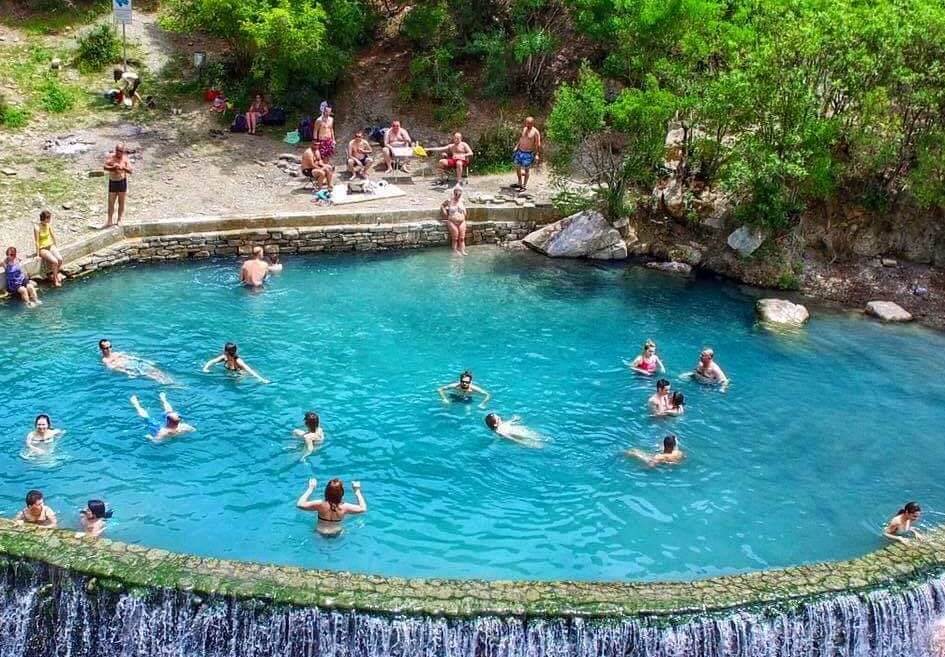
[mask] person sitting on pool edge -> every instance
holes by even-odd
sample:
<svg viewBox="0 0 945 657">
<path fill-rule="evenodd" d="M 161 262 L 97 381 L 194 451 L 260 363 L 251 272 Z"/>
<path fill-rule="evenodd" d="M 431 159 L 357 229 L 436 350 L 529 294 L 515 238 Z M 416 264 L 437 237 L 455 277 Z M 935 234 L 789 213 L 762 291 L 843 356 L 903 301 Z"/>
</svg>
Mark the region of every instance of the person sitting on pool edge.
<svg viewBox="0 0 945 657">
<path fill-rule="evenodd" d="M 648 405 L 651 414 L 655 416 L 661 416 L 680 415 L 683 411 L 683 407 L 674 408 L 672 404 L 672 398 L 670 394 L 670 382 L 666 379 L 659 379 L 656 383 L 656 393 L 649 398 Z"/>
<path fill-rule="evenodd" d="M 349 514 L 359 514 L 367 511 L 367 505 L 361 490 L 361 483 L 353 480 L 352 484 L 358 504 L 343 503 L 344 491 L 343 482 L 339 479 L 331 479 L 325 489 L 323 501 L 313 501 L 309 500 L 317 485 L 317 479 L 311 478 L 306 490 L 298 499 L 296 505 L 299 509 L 317 512 L 317 518 L 316 531 L 323 535 L 329 536 L 338 535 L 342 531 L 341 522 Z"/>
<path fill-rule="evenodd" d="M 677 464 L 682 461 L 685 456 L 683 452 L 678 446 L 678 441 L 676 435 L 670 434 L 663 439 L 663 450 L 654 454 L 648 454 L 638 449 L 631 449 L 626 452 L 626 455 L 637 459 L 651 467 L 664 464 Z"/>
<path fill-rule="evenodd" d="M 491 398 L 491 394 L 484 389 L 472 383 L 473 377 L 470 371 L 466 370 L 460 376 L 458 382 L 444 385 L 438 388 L 438 393 L 445 404 L 449 404 L 450 401 L 467 402 L 471 402 L 473 394 L 479 394 L 484 395 L 484 398 L 478 406 L 483 409 Z M 451 391 L 447 397 L 447 390 Z"/>
<path fill-rule="evenodd" d="M 665 368 L 661 360 L 656 354 L 656 343 L 648 338 L 643 345 L 642 352 L 631 363 L 629 367 L 638 373 L 649 376 L 654 374 L 658 369 L 660 373 L 665 373 Z"/>
<path fill-rule="evenodd" d="M 729 385 L 729 380 L 722 369 L 714 360 L 714 350 L 707 346 L 701 353 L 697 365 L 692 374 L 697 381 L 708 384 L 718 384 L 723 390 Z"/>
<path fill-rule="evenodd" d="M 180 414 L 175 411 L 168 401 L 165 393 L 161 392 L 159 396 L 165 415 L 165 423 L 161 425 L 151 422 L 149 414 L 141 405 L 137 395 L 132 395 L 129 400 L 137 413 L 147 424 L 149 432 L 148 437 L 155 442 L 161 442 L 167 439 L 175 437 L 184 433 L 195 431 L 195 427 L 182 421 Z"/>
<path fill-rule="evenodd" d="M 142 376 L 163 385 L 173 384 L 171 377 L 161 371 L 152 363 L 133 355 L 114 351 L 109 339 L 100 339 L 98 345 L 103 363 L 107 368 L 133 377 Z"/>
<path fill-rule="evenodd" d="M 26 506 L 16 515 L 15 520 L 30 524 L 36 525 L 49 528 L 55 528 L 57 525 L 57 518 L 55 512 L 44 503 L 44 497 L 41 491 L 37 490 L 30 490 L 27 494 L 25 502 Z"/>
<path fill-rule="evenodd" d="M 320 425 L 320 419 L 317 413 L 310 411 L 305 413 L 303 421 L 306 429 L 294 429 L 293 434 L 297 437 L 303 440 L 306 446 L 306 451 L 302 458 L 303 460 L 308 456 L 313 453 L 317 444 L 323 442 L 324 438 L 323 430 Z"/>
<path fill-rule="evenodd" d="M 40 414 L 35 418 L 34 425 L 34 430 L 28 433 L 26 437 L 26 445 L 30 454 L 42 455 L 48 453 L 56 439 L 62 436 L 66 431 L 52 428 L 50 416 L 46 414 Z"/>
<path fill-rule="evenodd" d="M 246 372 L 255 378 L 260 382 L 266 384 L 271 382 L 254 371 L 237 353 L 237 344 L 229 342 L 224 345 L 223 353 L 207 362 L 201 370 L 206 373 L 209 372 L 210 367 L 216 364 L 223 362 L 226 370 L 234 372 Z"/>
<path fill-rule="evenodd" d="M 491 430 L 497 434 L 526 446 L 533 447 L 540 447 L 543 442 L 543 438 L 540 434 L 529 428 L 521 424 L 519 416 L 513 416 L 507 420 L 503 420 L 500 416 L 494 413 L 489 413 L 484 419 L 486 425 Z"/>
<path fill-rule="evenodd" d="M 923 540 L 923 536 L 911 525 L 919 520 L 921 513 L 921 508 L 917 502 L 907 502 L 888 523 L 884 530 L 883 534 L 886 538 L 906 544 L 911 540 L 901 535 L 911 532 L 915 540 Z"/>
<path fill-rule="evenodd" d="M 38 297 L 38 289 L 36 284 L 23 269 L 22 263 L 17 256 L 17 249 L 11 245 L 6 251 L 6 257 L 3 263 L 5 278 L 6 288 L 10 294 L 18 296 L 27 307 L 32 308 L 38 305 L 42 305 L 42 301 Z"/>
<path fill-rule="evenodd" d="M 101 535 L 104 531 L 106 527 L 106 520 L 112 517 L 114 511 L 107 509 L 104 501 L 95 499 L 97 500 L 89 500 L 86 508 L 80 511 L 80 524 L 82 531 L 91 536 L 96 537 Z"/>
</svg>

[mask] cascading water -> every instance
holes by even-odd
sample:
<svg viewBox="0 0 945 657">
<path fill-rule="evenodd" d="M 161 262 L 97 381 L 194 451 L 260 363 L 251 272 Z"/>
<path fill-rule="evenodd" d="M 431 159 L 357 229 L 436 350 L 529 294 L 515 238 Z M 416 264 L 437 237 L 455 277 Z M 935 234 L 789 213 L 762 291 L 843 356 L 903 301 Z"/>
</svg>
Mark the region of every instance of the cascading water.
<svg viewBox="0 0 945 657">
<path fill-rule="evenodd" d="M 141 593 L 104 590 L 86 578 L 40 563 L 10 560 L 2 567 L 0 607 L 0 657 L 296 657 L 869 657 L 929 657 L 932 625 L 945 608 L 945 580 L 937 579 L 901 592 L 875 592 L 863 596 L 843 595 L 798 606 L 794 611 L 743 611 L 720 617 L 666 620 L 488 617 L 453 619 L 320 610 L 162 590 Z"/>
</svg>

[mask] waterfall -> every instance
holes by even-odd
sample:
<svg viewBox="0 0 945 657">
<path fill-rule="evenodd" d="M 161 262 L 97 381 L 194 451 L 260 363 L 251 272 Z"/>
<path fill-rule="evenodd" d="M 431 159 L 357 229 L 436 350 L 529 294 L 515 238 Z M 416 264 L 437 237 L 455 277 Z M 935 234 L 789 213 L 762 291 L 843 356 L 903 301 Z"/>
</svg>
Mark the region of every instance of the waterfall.
<svg viewBox="0 0 945 657">
<path fill-rule="evenodd" d="M 98 587 L 87 578 L 36 562 L 0 560 L 0 657 L 507 657 L 930 657 L 930 628 L 945 608 L 945 579 L 936 579 L 902 591 L 837 596 L 787 608 L 748 610 L 697 618 L 615 618 L 611 619 L 488 617 L 455 619 L 427 616 L 403 616 L 297 607 L 166 590 L 121 592 Z"/>
</svg>

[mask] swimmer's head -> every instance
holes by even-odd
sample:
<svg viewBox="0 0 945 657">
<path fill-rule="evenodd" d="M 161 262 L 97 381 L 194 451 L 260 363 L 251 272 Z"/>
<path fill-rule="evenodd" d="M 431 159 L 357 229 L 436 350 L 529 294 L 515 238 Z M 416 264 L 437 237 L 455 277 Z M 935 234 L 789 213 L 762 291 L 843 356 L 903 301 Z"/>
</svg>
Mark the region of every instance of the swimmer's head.
<svg viewBox="0 0 945 657">
<path fill-rule="evenodd" d="M 342 480 L 336 478 L 329 481 L 325 489 L 324 497 L 333 509 L 341 504 L 344 496 L 344 488 Z"/>
<path fill-rule="evenodd" d="M 40 212 L 39 218 L 41 223 L 48 223 L 51 219 L 51 212 L 47 209 L 45 209 Z"/>
<path fill-rule="evenodd" d="M 264 251 L 262 247 L 261 246 L 257 246 L 253 248 L 253 253 L 254 257 L 258 258 L 262 258 L 264 253 Z"/>
<path fill-rule="evenodd" d="M 51 428 L 51 421 L 50 417 L 46 414 L 39 414 L 35 419 L 34 424 L 35 428 L 41 431 L 44 431 Z"/>
<path fill-rule="evenodd" d="M 685 398 L 682 392 L 677 391 L 673 392 L 671 402 L 674 408 L 680 408 L 684 406 L 685 402 Z"/>
<path fill-rule="evenodd" d="M 278 264 L 280 260 L 280 257 L 278 253 L 273 253 L 269 255 L 269 260 L 271 264 Z"/>
<path fill-rule="evenodd" d="M 459 384 L 460 388 L 466 390 L 470 388 L 472 383 L 473 378 L 472 374 L 468 369 L 460 375 L 459 380 Z"/>
<path fill-rule="evenodd" d="M 670 434 L 663 438 L 663 452 L 668 454 L 674 452 L 677 446 L 677 438 L 674 434 Z"/>
<path fill-rule="evenodd" d="M 664 378 L 660 378 L 656 383 L 656 387 L 658 392 L 667 392 L 670 387 L 670 382 Z"/>
<path fill-rule="evenodd" d="M 643 351 L 650 354 L 655 353 L 656 349 L 656 344 L 653 340 L 647 339 L 643 346 Z"/>
<path fill-rule="evenodd" d="M 921 513 L 921 508 L 919 504 L 915 502 L 908 502 L 898 511 L 897 515 L 905 515 L 913 520 L 917 519 Z"/>
<path fill-rule="evenodd" d="M 311 411 L 304 414 L 304 424 L 310 431 L 314 432 L 318 430 L 320 425 L 320 419 L 317 413 Z"/>
<path fill-rule="evenodd" d="M 172 429 L 177 429 L 181 422 L 181 416 L 176 412 L 171 412 L 166 414 L 166 424 L 167 428 Z"/>
<path fill-rule="evenodd" d="M 702 350 L 700 356 L 700 360 L 706 363 L 712 361 L 714 357 L 714 349 L 707 347 Z"/>
<path fill-rule="evenodd" d="M 87 503 L 87 510 L 89 515 L 96 519 L 107 519 L 112 517 L 113 511 L 106 508 L 105 502 L 101 500 L 89 500 Z"/>
<path fill-rule="evenodd" d="M 107 339 L 100 339 L 98 344 L 99 348 L 103 355 L 107 355 L 111 350 L 112 347 L 110 341 Z"/>
<path fill-rule="evenodd" d="M 225 355 L 233 357 L 237 357 L 237 345 L 231 342 L 225 343 L 224 350 L 223 350 Z"/>
<path fill-rule="evenodd" d="M 40 510 L 43 505 L 44 497 L 41 491 L 33 489 L 29 491 L 26 496 L 25 502 L 27 507 L 33 508 L 36 510 Z"/>
<path fill-rule="evenodd" d="M 500 417 L 494 413 L 489 413 L 491 414 L 486 415 L 484 419 L 485 423 L 491 430 L 496 431 L 500 423 Z"/>
</svg>

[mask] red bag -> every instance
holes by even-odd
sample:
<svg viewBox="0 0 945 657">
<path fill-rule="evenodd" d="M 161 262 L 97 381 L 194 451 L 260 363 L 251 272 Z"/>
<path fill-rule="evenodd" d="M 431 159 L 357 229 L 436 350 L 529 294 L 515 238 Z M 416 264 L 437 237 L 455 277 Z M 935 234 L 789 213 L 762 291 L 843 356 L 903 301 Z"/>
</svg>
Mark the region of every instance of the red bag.
<svg viewBox="0 0 945 657">
<path fill-rule="evenodd" d="M 214 89 L 209 89 L 204 92 L 205 101 L 212 103 L 215 99 L 221 95 L 221 91 Z"/>
</svg>

